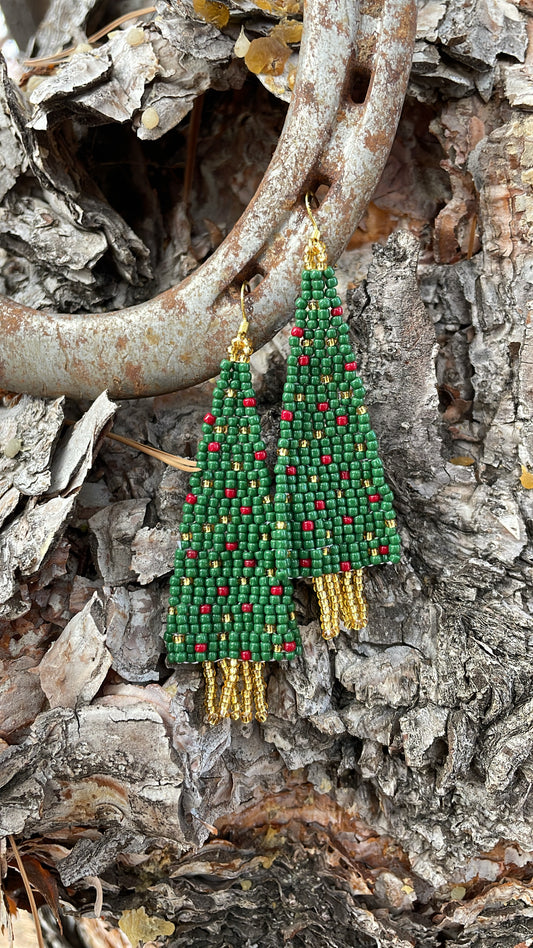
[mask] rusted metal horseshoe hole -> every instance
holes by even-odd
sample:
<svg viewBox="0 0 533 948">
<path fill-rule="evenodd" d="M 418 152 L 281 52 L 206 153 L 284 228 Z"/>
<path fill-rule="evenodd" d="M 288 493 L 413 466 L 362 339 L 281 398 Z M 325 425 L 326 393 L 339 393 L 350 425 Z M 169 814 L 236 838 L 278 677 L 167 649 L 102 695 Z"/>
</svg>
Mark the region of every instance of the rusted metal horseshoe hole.
<svg viewBox="0 0 533 948">
<path fill-rule="evenodd" d="M 253 198 L 226 237 L 202 263 L 182 281 L 149 300 L 113 312 L 65 314 L 43 312 L 0 297 L 0 389 L 46 396 L 96 397 L 106 387 L 112 397 L 123 398 L 160 394 L 185 388 L 213 376 L 240 321 L 240 288 L 243 280 L 252 283 L 253 320 L 249 329 L 255 349 L 265 343 L 289 318 L 299 282 L 303 252 L 310 229 L 303 198 L 310 189 L 318 195 L 316 218 L 333 264 L 346 245 L 376 187 L 392 145 L 409 77 L 416 22 L 416 0 L 318 0 L 308 0 L 295 83 L 285 121 L 275 151 Z"/>
</svg>

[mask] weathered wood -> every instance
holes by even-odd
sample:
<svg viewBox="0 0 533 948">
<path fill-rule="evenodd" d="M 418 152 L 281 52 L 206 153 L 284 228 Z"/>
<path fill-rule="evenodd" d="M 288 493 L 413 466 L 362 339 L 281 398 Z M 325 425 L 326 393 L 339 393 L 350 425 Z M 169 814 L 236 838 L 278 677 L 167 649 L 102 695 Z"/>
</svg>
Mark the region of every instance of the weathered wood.
<svg viewBox="0 0 533 948">
<path fill-rule="evenodd" d="M 24 397 L 0 409 L 0 610 L 0 835 L 14 834 L 56 873 L 69 913 L 91 915 L 100 884 L 107 918 L 138 909 L 175 925 L 169 946 L 277 945 L 511 948 L 532 939 L 533 799 L 531 665 L 533 472 L 530 291 L 531 125 L 525 9 L 506 3 L 494 9 L 452 1 L 423 5 L 409 101 L 383 182 L 338 271 L 372 420 L 397 502 L 404 546 L 401 564 L 368 571 L 369 624 L 357 639 L 346 632 L 329 644 L 322 640 L 310 587 L 298 582 L 295 595 L 304 644 L 304 657 L 288 669 L 268 670 L 269 719 L 264 727 L 226 723 L 212 730 L 202 724 L 202 687 L 197 667 L 164 668 L 161 627 L 186 475 L 100 436 L 116 409 L 103 395 L 59 441 L 65 404 Z M 235 219 L 265 161 L 264 142 L 239 144 L 237 123 L 229 136 L 209 109 L 199 144 L 198 173 L 188 217 L 179 197 L 171 229 L 150 238 L 153 260 L 188 259 Z M 99 255 L 90 242 L 110 248 L 119 232 L 128 266 L 113 265 L 113 279 L 126 299 L 147 258 L 116 211 L 110 231 L 73 212 L 70 221 L 80 241 L 64 232 L 65 268 L 58 269 L 58 234 L 36 244 L 30 270 L 30 230 L 3 257 L 2 274 L 9 287 L 18 252 L 26 256 L 16 294 L 33 294 L 60 307 L 65 288 L 95 308 L 108 286 L 90 271 Z M 4 104 L 1 133 L 10 157 L 1 173 L 5 233 L 21 235 L 58 187 L 64 152 L 60 129 L 31 130 L 22 105 Z M 213 387 L 208 383 L 181 394 L 131 403 L 116 414 L 120 433 L 176 454 L 193 456 Z M 273 458 L 287 339 L 283 332 L 253 359 L 269 453 Z M 273 136 L 280 113 L 259 94 L 252 137 Z M 51 144 L 55 150 L 28 193 L 22 134 L 38 156 Z M 69 15 L 61 41 L 69 42 L 84 25 L 82 5 L 69 4 Z M 46 106 L 48 116 L 75 106 L 65 87 Z M 131 48 L 122 62 L 133 84 L 146 80 Z M 86 201 L 63 189 L 61 216 Z M 121 107 L 110 99 L 115 63 L 97 109 Z M 252 1 L 238 4 L 248 26 L 259 13 Z M 237 184 L 233 148 L 248 155 Z M 111 59 L 125 45 L 123 35 L 105 44 Z M 231 51 L 228 31 L 214 45 Z M 209 197 L 200 199 L 202 168 Z M 80 145 L 76 166 L 88 160 Z M 97 86 L 79 92 L 89 100 Z"/>
</svg>

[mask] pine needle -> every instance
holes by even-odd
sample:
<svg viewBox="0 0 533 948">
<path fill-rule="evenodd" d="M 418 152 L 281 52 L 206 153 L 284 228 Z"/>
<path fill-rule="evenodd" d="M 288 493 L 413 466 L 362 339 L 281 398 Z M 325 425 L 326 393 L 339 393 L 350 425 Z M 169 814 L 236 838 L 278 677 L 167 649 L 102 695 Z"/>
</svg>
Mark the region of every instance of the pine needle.
<svg viewBox="0 0 533 948">
<path fill-rule="evenodd" d="M 18 848 L 12 835 L 9 835 L 8 838 L 17 863 L 18 868 L 21 875 L 30 905 L 32 915 L 35 926 L 39 948 L 45 948 L 40 921 L 34 897 Z"/>
<path fill-rule="evenodd" d="M 111 22 L 91 36 L 87 40 L 88 44 L 93 44 L 113 30 L 120 26 L 125 22 L 131 19 L 156 12 L 156 6 L 148 6 L 122 15 Z M 77 46 L 72 46 L 68 48 L 50 56 L 27 59 L 23 61 L 24 65 L 33 66 L 37 66 L 55 63 L 67 58 L 76 51 Z"/>
<path fill-rule="evenodd" d="M 106 433 L 106 437 L 119 442 L 157 459 L 168 465 L 186 472 L 195 472 L 200 470 L 195 461 L 170 454 L 161 450 L 147 446 L 132 439 L 112 433 Z"/>
</svg>

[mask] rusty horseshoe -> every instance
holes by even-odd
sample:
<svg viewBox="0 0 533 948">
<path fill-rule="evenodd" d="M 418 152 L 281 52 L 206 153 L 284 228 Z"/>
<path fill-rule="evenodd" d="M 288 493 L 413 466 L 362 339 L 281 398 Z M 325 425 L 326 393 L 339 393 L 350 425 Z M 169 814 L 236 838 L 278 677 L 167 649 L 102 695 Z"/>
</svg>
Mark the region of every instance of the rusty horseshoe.
<svg viewBox="0 0 533 948">
<path fill-rule="evenodd" d="M 0 389 L 44 396 L 96 397 L 105 388 L 115 399 L 160 394 L 187 387 L 213 376 L 240 319 L 240 284 L 259 274 L 263 278 L 252 293 L 253 310 L 252 341 L 257 349 L 288 320 L 299 281 L 302 254 L 309 228 L 303 199 L 307 190 L 328 187 L 316 215 L 332 261 L 336 260 L 350 237 L 382 173 L 395 134 L 409 75 L 416 24 L 416 0 L 307 0 L 300 60 L 293 96 L 276 150 L 255 196 L 229 235 L 209 259 L 183 282 L 148 301 L 123 310 L 97 314 L 68 315 L 40 312 L 0 296 Z M 356 79 L 368 84 L 362 97 L 354 94 Z"/>
</svg>

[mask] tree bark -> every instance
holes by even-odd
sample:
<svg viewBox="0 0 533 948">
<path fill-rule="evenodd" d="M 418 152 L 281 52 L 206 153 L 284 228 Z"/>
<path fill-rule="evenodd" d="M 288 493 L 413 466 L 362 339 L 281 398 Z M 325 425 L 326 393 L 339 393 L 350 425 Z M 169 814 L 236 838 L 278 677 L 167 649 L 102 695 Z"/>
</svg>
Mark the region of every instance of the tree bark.
<svg viewBox="0 0 533 948">
<path fill-rule="evenodd" d="M 103 394 L 92 406 L 6 395 L 0 414 L 0 836 L 15 835 L 24 856 L 56 881 L 64 912 L 77 918 L 80 937 L 113 938 L 93 912 L 125 930 L 133 944 L 167 938 L 168 946 L 395 946 L 516 946 L 533 939 L 532 723 L 531 670 L 533 455 L 530 283 L 532 89 L 527 51 L 528 5 L 431 2 L 422 5 L 409 96 L 385 175 L 338 268 L 370 414 L 397 503 L 403 546 L 401 564 L 367 570 L 368 627 L 327 643 L 321 638 L 315 601 L 306 582 L 296 583 L 296 601 L 305 654 L 287 670 L 269 669 L 267 724 L 204 726 L 198 667 L 165 667 L 161 626 L 187 475 L 105 437 L 113 418 L 118 433 L 178 455 L 194 456 L 203 414 L 210 408 L 211 382 L 175 395 L 114 405 Z M 133 302 L 170 285 L 210 252 L 245 206 L 272 152 L 285 109 L 231 54 L 241 24 L 213 30 L 203 66 L 169 75 L 167 85 L 191 103 L 207 88 L 190 203 L 185 202 L 180 181 L 188 145 L 181 125 L 147 142 L 133 134 L 143 96 L 155 95 L 145 49 L 143 87 L 119 101 L 130 117 L 115 115 L 118 68 L 105 42 L 95 59 L 100 72 L 85 76 L 70 63 L 72 85 L 45 76 L 33 107 L 26 96 L 26 139 L 13 115 L 14 86 L 5 77 L 0 132 L 3 156 L 0 278 L 5 294 L 37 306 L 77 311 Z M 288 340 L 284 331 L 252 358 L 268 450 L 273 456 Z M 56 2 L 36 37 L 35 48 L 46 54 L 78 37 L 99 5 Z M 273 21 L 250 0 L 235 4 L 249 35 L 269 34 Z M 158 3 L 159 16 L 187 13 L 193 45 L 206 33 L 185 2 Z M 4 890 L 24 903 L 9 845 Z M 30 161 L 37 139 L 51 156 L 44 180 Z M 80 191 L 71 194 L 61 178 L 69 154 Z M 119 79 L 140 82 L 137 59 Z M 62 942 L 47 920 L 49 944 Z M 110 19 L 130 8 L 106 7 Z M 279 4 L 278 15 L 297 5 Z"/>
</svg>

